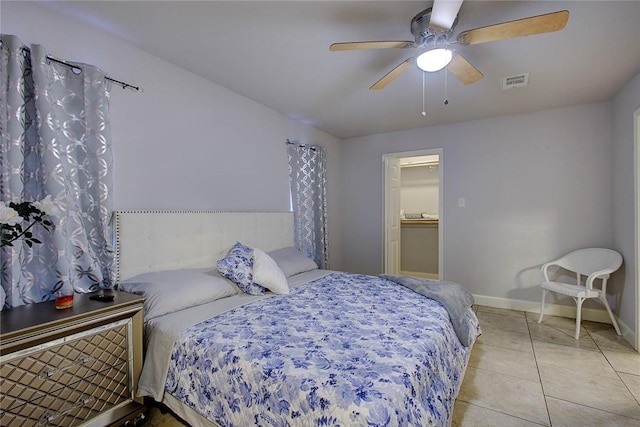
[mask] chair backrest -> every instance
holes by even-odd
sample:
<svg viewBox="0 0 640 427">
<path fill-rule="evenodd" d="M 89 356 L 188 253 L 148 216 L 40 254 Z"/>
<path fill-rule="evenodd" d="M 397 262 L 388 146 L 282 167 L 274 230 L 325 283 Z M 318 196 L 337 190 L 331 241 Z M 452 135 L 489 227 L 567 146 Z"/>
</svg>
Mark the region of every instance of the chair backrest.
<svg viewBox="0 0 640 427">
<path fill-rule="evenodd" d="M 604 248 L 585 248 L 570 252 L 559 259 L 555 263 L 564 268 L 578 273 L 582 275 L 588 276 L 597 271 L 605 270 L 602 273 L 611 273 L 615 271 L 621 266 L 623 258 L 619 253 L 613 250 Z"/>
</svg>

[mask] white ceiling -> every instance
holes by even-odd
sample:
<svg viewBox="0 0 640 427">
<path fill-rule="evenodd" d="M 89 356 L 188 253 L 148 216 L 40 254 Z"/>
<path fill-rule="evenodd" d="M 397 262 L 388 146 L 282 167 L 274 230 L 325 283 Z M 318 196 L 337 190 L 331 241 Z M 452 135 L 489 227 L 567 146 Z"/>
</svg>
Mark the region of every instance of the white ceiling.
<svg viewBox="0 0 640 427">
<path fill-rule="evenodd" d="M 583 103 L 608 100 L 632 77 L 640 71 L 640 1 L 481 1 L 465 0 L 454 33 L 487 25 L 566 9 L 571 13 L 566 28 L 559 32 L 456 48 L 459 52 L 485 75 L 485 79 L 465 87 L 452 74 L 448 75 L 448 106 L 443 104 L 445 85 L 445 71 L 426 75 L 427 118 L 422 117 L 422 73 L 414 66 L 381 91 L 369 91 L 369 86 L 416 51 L 399 49 L 362 51 L 328 52 L 332 42 L 375 40 L 413 40 L 409 27 L 412 17 L 433 3 L 429 1 L 282 1 L 42 1 L 41 5 L 65 15 L 97 26 L 129 43 L 293 118 L 340 138 L 344 138 Z M 528 87 L 505 91 L 501 89 L 501 77 L 530 72 Z"/>
</svg>

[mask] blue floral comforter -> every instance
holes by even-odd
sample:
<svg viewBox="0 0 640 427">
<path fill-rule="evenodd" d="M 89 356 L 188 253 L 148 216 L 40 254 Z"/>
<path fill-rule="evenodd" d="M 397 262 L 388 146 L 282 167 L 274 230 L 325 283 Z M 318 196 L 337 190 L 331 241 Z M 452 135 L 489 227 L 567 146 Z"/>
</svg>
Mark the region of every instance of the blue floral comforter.
<svg viewBox="0 0 640 427">
<path fill-rule="evenodd" d="M 378 277 L 340 273 L 335 273 L 291 290 L 291 295 L 278 295 L 243 306 L 195 325 L 184 331 L 174 347 L 165 390 L 205 417 L 222 426 L 411 426 L 448 425 L 471 348 L 464 347 L 456 336 L 447 313 L 440 304 L 399 285 Z M 480 332 L 477 320 L 470 310 L 469 321 L 474 322 L 475 336 Z"/>
</svg>

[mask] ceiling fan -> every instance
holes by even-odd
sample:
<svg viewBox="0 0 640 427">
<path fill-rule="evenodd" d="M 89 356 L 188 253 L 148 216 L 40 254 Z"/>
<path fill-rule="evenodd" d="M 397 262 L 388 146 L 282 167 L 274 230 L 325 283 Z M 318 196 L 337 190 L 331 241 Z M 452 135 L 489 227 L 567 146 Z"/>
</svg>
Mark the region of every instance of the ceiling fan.
<svg viewBox="0 0 640 427">
<path fill-rule="evenodd" d="M 397 48 L 404 49 L 422 49 L 419 53 L 405 60 L 390 71 L 370 87 L 371 90 L 378 90 L 385 87 L 415 63 L 424 71 L 437 71 L 446 68 L 465 85 L 472 84 L 483 78 L 483 74 L 462 56 L 453 50 L 454 45 L 470 45 L 562 30 L 566 25 L 570 13 L 565 10 L 482 27 L 465 31 L 453 38 L 453 32 L 458 20 L 458 13 L 464 0 L 435 0 L 432 7 L 426 9 L 419 13 L 412 19 L 410 28 L 415 40 L 411 41 L 370 41 L 334 43 L 330 47 L 330 51 Z"/>
</svg>

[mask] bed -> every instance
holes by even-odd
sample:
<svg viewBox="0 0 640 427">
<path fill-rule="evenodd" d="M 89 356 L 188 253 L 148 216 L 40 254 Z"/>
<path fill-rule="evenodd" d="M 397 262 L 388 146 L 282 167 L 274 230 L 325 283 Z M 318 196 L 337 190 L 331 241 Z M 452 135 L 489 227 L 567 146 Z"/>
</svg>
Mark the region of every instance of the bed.
<svg viewBox="0 0 640 427">
<path fill-rule="evenodd" d="M 404 426 L 449 425 L 472 346 L 480 331 L 468 293 L 452 302 L 439 300 L 439 292 L 459 285 L 435 281 L 427 284 L 393 276 L 381 277 L 318 269 L 316 264 L 293 248 L 293 218 L 290 212 L 127 211 L 115 213 L 117 275 L 120 289 L 145 296 L 145 359 L 137 393 L 163 403 L 192 426 L 360 426 Z"/>
</svg>

